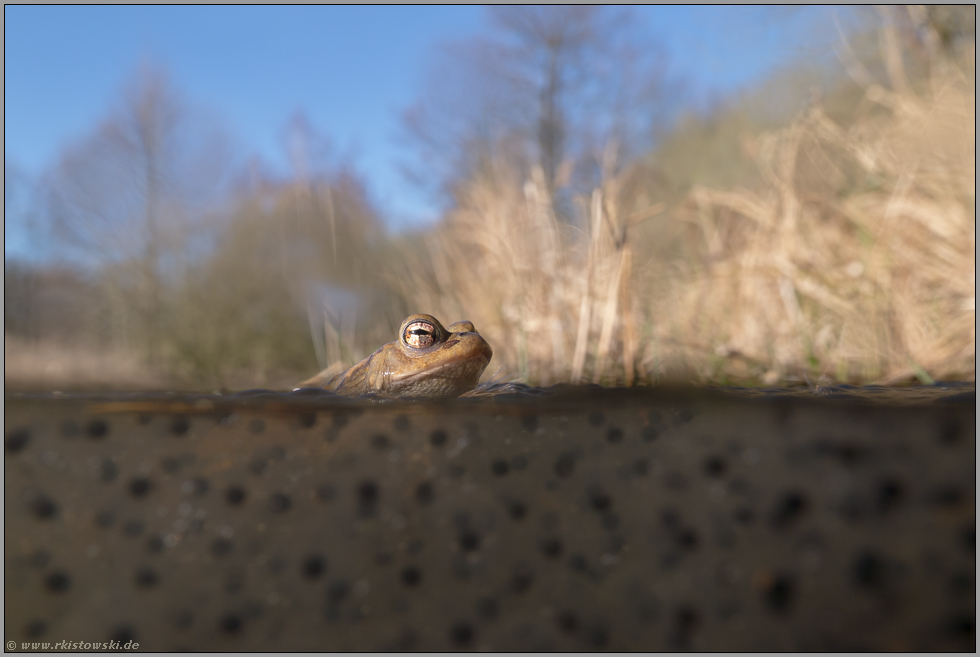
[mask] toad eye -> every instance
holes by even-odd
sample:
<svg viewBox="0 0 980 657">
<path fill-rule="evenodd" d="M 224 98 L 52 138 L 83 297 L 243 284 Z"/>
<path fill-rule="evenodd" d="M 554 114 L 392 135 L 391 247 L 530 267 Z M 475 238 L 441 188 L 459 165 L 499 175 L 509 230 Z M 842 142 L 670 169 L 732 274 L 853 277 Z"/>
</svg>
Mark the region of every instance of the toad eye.
<svg viewBox="0 0 980 657">
<path fill-rule="evenodd" d="M 405 330 L 403 336 L 404 343 L 413 348 L 425 348 L 435 344 L 436 330 L 432 324 L 422 321 L 417 321 L 408 325 Z"/>
</svg>

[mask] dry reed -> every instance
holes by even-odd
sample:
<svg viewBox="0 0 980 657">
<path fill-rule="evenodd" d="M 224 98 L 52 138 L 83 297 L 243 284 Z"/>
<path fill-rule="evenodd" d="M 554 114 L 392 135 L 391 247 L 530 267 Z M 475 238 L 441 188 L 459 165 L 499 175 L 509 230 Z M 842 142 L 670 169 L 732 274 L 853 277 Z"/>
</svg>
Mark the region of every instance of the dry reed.
<svg viewBox="0 0 980 657">
<path fill-rule="evenodd" d="M 522 184 L 507 163 L 495 160 L 460 190 L 457 207 L 442 226 L 428 238 L 428 262 L 412 262 L 403 291 L 419 308 L 450 320 L 469 318 L 493 345 L 496 356 L 488 372 L 498 371 L 537 385 L 586 381 L 634 384 L 637 347 L 635 325 L 639 320 L 632 280 L 632 250 L 627 229 L 635 217 L 620 217 L 618 188 L 622 180 L 611 176 L 587 199 L 577 199 L 587 220 L 581 231 L 557 220 L 539 168 Z"/>
<path fill-rule="evenodd" d="M 868 87 L 866 101 L 888 108 L 887 115 L 856 122 L 849 130 L 833 123 L 815 106 L 789 128 L 763 138 L 758 157 L 769 184 L 766 192 L 693 190 L 691 222 L 699 229 L 702 263 L 693 265 L 687 279 L 678 285 L 674 306 L 676 327 L 663 329 L 714 350 L 722 360 L 694 356 L 693 364 L 705 380 L 749 374 L 774 382 L 793 374 L 824 374 L 841 381 L 896 381 L 975 377 L 975 97 L 968 81 L 948 74 L 923 97 Z M 728 363 L 735 354 L 746 356 L 740 371 Z"/>
<path fill-rule="evenodd" d="M 558 221 L 539 170 L 523 182 L 505 162 L 495 160 L 460 189 L 455 210 L 429 237 L 428 261 L 417 260 L 402 277 L 405 297 L 419 309 L 449 321 L 471 319 L 495 348 L 493 371 L 534 384 L 589 381 L 629 385 L 677 377 L 704 382 L 775 382 L 807 376 L 857 382 L 975 378 L 975 94 L 971 80 L 947 65 L 922 95 L 868 86 L 864 116 L 845 129 L 814 106 L 789 127 L 760 139 L 757 159 L 767 182 L 761 191 L 696 189 L 670 219 L 688 222 L 694 254 L 651 272 L 638 267 L 633 255 L 644 248 L 629 235 L 630 221 L 619 208 L 636 207 L 636 199 L 623 194 L 625 176 L 611 176 L 587 199 L 579 199 L 583 230 Z M 669 276 L 669 295 L 654 295 L 653 286 Z"/>
</svg>

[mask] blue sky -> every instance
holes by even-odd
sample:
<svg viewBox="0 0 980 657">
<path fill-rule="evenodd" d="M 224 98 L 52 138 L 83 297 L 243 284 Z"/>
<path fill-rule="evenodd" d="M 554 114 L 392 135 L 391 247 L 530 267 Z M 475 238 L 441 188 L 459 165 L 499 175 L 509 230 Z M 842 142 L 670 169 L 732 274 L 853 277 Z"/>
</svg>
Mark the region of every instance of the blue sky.
<svg viewBox="0 0 980 657">
<path fill-rule="evenodd" d="M 218 115 L 244 150 L 256 154 L 274 166 L 285 167 L 281 137 L 284 126 L 297 110 L 303 111 L 316 129 L 330 139 L 338 153 L 352 157 L 383 213 L 396 225 L 433 217 L 436 209 L 401 177 L 399 162 L 404 155 L 398 140 L 400 113 L 421 94 L 428 64 L 438 44 L 486 31 L 486 10 L 481 7 L 383 7 L 171 6 L 156 7 L 8 6 L 4 9 L 5 127 L 5 159 L 31 177 L 39 175 L 56 161 L 61 148 L 93 129 L 119 98 L 123 84 L 143 61 L 166 67 L 176 88 L 189 101 Z M 795 10 L 752 7 L 681 7 L 637 7 L 639 26 L 667 50 L 672 74 L 685 79 L 693 98 L 724 96 L 764 78 L 768 73 L 798 57 L 824 56 L 832 33 L 831 10 L 823 6 Z M 5 229 L 5 254 L 13 240 Z"/>
</svg>

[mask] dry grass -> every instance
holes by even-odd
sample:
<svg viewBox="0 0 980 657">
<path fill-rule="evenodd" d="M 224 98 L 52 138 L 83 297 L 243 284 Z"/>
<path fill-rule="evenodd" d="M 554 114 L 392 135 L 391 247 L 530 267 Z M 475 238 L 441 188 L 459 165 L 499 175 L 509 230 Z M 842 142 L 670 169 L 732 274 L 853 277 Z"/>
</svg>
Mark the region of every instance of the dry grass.
<svg viewBox="0 0 980 657">
<path fill-rule="evenodd" d="M 790 374 L 825 374 L 842 381 L 897 381 L 909 378 L 973 378 L 975 370 L 975 95 L 967 79 L 950 75 L 935 82 L 928 97 L 892 93 L 874 85 L 868 89 L 867 101 L 888 108 L 886 117 L 859 121 L 848 130 L 834 123 L 815 107 L 792 126 L 763 140 L 758 158 L 770 185 L 766 192 L 694 190 L 690 221 L 698 227 L 703 263 L 692 263 L 689 277 L 678 285 L 673 308 L 675 329 L 665 331 L 713 348 L 719 356 L 744 355 L 737 365 L 693 355 L 691 363 L 707 380 L 755 373 L 775 382 Z"/>
<path fill-rule="evenodd" d="M 495 348 L 492 368 L 538 386 L 566 380 L 626 384 L 677 377 L 702 381 L 780 381 L 809 375 L 858 382 L 975 378 L 975 92 L 971 78 L 946 65 L 925 94 L 895 93 L 874 85 L 867 88 L 864 116 L 845 129 L 814 106 L 791 126 L 759 140 L 757 158 L 767 183 L 761 191 L 696 189 L 671 219 L 689 224 L 692 255 L 648 272 L 634 262 L 634 252 L 643 252 L 628 230 L 633 220 L 661 209 L 654 205 L 626 215 L 621 209 L 639 205 L 625 192 L 624 176 L 608 177 L 589 199 L 580 199 L 582 231 L 557 222 L 539 172 L 522 182 L 504 162 L 492 162 L 458 194 L 456 211 L 429 238 L 429 262 L 414 262 L 404 279 L 406 296 L 419 309 L 448 320 L 471 319 Z M 669 294 L 656 293 L 666 278 Z"/>
<path fill-rule="evenodd" d="M 33 390 L 102 389 L 163 389 L 168 381 L 158 374 L 148 370 L 140 357 L 117 350 L 108 351 L 57 342 L 26 340 L 4 334 L 5 389 Z"/>
<path fill-rule="evenodd" d="M 149 365 L 144 355 L 116 347 L 99 348 L 83 344 L 73 344 L 55 340 L 30 340 L 5 333 L 4 340 L 5 362 L 5 390 L 10 391 L 68 391 L 171 390 L 211 392 L 217 390 L 236 390 L 260 387 L 290 390 L 301 376 L 292 368 L 257 365 L 251 368 L 241 367 L 228 367 L 222 374 L 221 385 L 206 381 L 168 362 L 156 367 Z"/>
</svg>

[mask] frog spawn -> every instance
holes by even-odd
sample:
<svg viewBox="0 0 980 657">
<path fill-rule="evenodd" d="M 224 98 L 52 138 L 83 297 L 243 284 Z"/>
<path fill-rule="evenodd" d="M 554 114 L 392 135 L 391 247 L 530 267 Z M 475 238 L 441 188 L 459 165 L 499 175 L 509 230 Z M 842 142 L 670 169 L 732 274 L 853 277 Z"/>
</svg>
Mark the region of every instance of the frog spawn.
<svg viewBox="0 0 980 657">
<path fill-rule="evenodd" d="M 271 649 L 456 650 L 857 649 L 961 649 L 972 642 L 975 582 L 974 472 L 970 472 L 972 409 L 930 409 L 918 412 L 760 405 L 730 407 L 654 399 L 623 405 L 574 403 L 551 411 L 496 403 L 439 410 L 416 406 L 309 410 L 256 416 L 247 406 L 217 417 L 137 413 L 89 418 L 70 408 L 46 407 L 44 413 L 11 413 L 5 438 L 8 529 L 19 539 L 7 552 L 7 594 L 20 600 L 6 615 L 14 638 L 50 638 L 87 630 L 98 640 L 127 635 L 154 649 Z"/>
<path fill-rule="evenodd" d="M 367 357 L 344 372 L 336 373 L 330 368 L 301 383 L 299 387 L 319 387 L 347 396 L 360 396 L 374 394 L 408 397 L 452 398 L 474 389 L 492 356 L 492 349 L 469 321 L 454 322 L 448 332 L 432 315 L 418 314 L 410 316 L 403 321 L 397 340 L 384 345 Z"/>
</svg>

